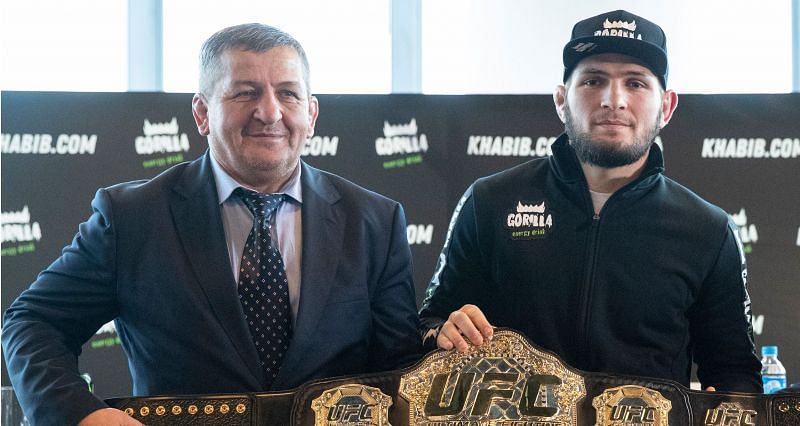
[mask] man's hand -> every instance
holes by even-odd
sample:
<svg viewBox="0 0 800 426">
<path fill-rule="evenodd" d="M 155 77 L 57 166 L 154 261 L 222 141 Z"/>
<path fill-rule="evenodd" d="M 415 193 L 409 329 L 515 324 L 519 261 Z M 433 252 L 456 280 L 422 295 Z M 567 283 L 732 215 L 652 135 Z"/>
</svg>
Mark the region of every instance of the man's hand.
<svg viewBox="0 0 800 426">
<path fill-rule="evenodd" d="M 439 348 L 448 350 L 455 348 L 460 352 L 465 352 L 468 348 L 468 344 L 465 338 L 475 345 L 481 345 L 485 339 L 491 339 L 493 335 L 493 328 L 479 308 L 474 305 L 467 304 L 458 310 L 451 313 L 446 322 L 442 325 L 439 333 L 437 337 L 437 344 Z"/>
<path fill-rule="evenodd" d="M 79 422 L 78 426 L 100 426 L 109 425 L 132 426 L 145 426 L 122 411 L 114 408 L 104 408 L 93 412 L 84 418 Z"/>
</svg>

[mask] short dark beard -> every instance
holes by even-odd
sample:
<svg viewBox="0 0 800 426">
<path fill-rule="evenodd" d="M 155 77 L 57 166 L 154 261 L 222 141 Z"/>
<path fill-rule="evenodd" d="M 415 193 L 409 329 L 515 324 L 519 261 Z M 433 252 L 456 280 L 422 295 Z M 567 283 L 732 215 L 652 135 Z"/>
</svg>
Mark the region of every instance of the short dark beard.
<svg viewBox="0 0 800 426">
<path fill-rule="evenodd" d="M 658 125 L 663 114 L 660 110 L 653 126 L 644 138 L 636 140 L 633 144 L 621 147 L 609 147 L 591 140 L 589 133 L 579 133 L 575 127 L 569 108 L 566 104 L 564 108 L 565 116 L 565 130 L 569 138 L 579 160 L 594 166 L 606 168 L 620 167 L 634 163 L 647 154 L 660 130 Z"/>
</svg>

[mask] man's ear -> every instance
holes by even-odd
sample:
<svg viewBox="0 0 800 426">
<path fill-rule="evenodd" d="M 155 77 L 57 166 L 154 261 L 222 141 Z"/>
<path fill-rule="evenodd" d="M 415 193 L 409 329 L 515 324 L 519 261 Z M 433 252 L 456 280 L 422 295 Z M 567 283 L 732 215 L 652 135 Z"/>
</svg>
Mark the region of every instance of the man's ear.
<svg viewBox="0 0 800 426">
<path fill-rule="evenodd" d="M 192 100 L 192 111 L 197 127 L 199 133 L 203 136 L 207 136 L 209 133 L 209 129 L 208 106 L 205 97 L 199 93 L 195 93 Z"/>
<path fill-rule="evenodd" d="M 662 116 L 661 121 L 659 124 L 660 128 L 665 127 L 671 119 L 672 116 L 678 104 L 678 96 L 676 92 L 672 90 L 665 90 L 662 100 L 661 110 Z"/>
<path fill-rule="evenodd" d="M 308 111 L 309 119 L 309 126 L 308 131 L 307 138 L 311 138 L 314 134 L 315 129 L 315 125 L 319 112 L 319 104 L 318 99 L 314 96 L 310 96 L 309 99 Z"/>
<path fill-rule="evenodd" d="M 559 84 L 561 85 L 556 86 L 555 90 L 553 94 L 553 99 L 555 106 L 556 111 L 562 123 L 566 123 L 565 113 L 566 101 L 566 90 L 567 90 L 565 85 Z"/>
</svg>

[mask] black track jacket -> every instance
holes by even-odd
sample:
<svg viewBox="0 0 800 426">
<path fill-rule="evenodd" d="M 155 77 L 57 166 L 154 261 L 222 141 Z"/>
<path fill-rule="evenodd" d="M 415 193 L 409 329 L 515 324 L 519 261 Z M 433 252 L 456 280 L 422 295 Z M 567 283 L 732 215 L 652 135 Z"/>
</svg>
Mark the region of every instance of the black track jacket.
<svg viewBox="0 0 800 426">
<path fill-rule="evenodd" d="M 596 216 L 582 170 L 566 135 L 561 135 L 552 147 L 552 157 L 533 160 L 474 182 L 456 207 L 440 259 L 421 310 L 423 334 L 441 325 L 450 313 L 467 303 L 478 305 L 492 325 L 510 327 L 525 333 L 532 341 L 560 355 L 566 362 L 580 370 L 671 379 L 689 386 L 692 361 L 698 364 L 697 374 L 703 386 L 714 386 L 721 391 L 761 392 L 760 365 L 754 347 L 749 296 L 746 289 L 746 266 L 735 226 L 726 213 L 663 174 L 663 156 L 657 145 L 652 146 L 645 168 L 639 178 L 614 193 Z"/>
</svg>

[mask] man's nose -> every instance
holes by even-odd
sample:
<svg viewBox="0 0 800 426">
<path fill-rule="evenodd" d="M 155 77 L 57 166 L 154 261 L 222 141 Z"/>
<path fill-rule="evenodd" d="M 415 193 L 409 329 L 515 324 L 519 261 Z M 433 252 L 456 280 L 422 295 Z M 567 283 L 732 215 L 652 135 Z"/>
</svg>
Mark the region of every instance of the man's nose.
<svg viewBox="0 0 800 426">
<path fill-rule="evenodd" d="M 281 104 L 273 93 L 265 93 L 260 100 L 254 113 L 254 117 L 268 125 L 276 123 L 281 120 L 282 116 Z"/>
<path fill-rule="evenodd" d="M 608 108 L 613 110 L 620 109 L 627 109 L 627 95 L 624 84 L 623 82 L 610 82 L 605 89 L 601 102 L 601 106 L 604 108 Z"/>
</svg>

